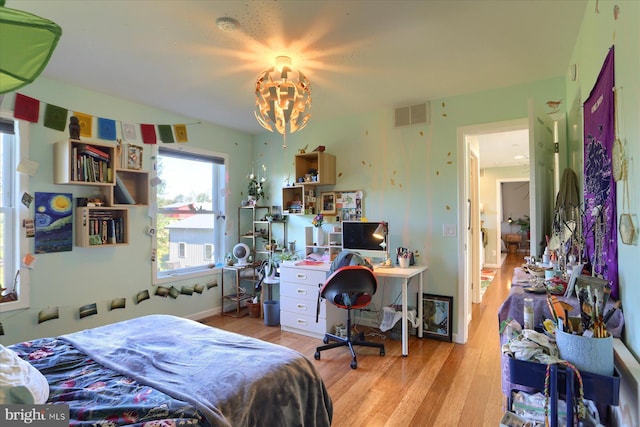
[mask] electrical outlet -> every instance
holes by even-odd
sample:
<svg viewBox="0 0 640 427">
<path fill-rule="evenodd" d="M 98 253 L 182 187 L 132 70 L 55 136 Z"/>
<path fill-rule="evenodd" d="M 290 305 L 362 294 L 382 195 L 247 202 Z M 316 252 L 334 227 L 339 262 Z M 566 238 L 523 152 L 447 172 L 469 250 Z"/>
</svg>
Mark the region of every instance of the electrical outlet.
<svg viewBox="0 0 640 427">
<path fill-rule="evenodd" d="M 456 225 L 454 224 L 443 224 L 443 237 L 456 237 Z"/>
</svg>

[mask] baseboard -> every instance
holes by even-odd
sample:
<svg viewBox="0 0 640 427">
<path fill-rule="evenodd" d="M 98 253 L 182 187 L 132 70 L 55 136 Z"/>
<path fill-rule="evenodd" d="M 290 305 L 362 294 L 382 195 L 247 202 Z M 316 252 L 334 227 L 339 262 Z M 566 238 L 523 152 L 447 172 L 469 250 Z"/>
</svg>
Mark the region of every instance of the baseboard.
<svg viewBox="0 0 640 427">
<path fill-rule="evenodd" d="M 220 314 L 221 310 L 220 307 L 214 307 L 209 309 L 195 313 L 192 314 L 187 316 L 183 316 L 188 319 L 197 321 L 209 317 L 213 316 L 217 314 Z"/>
</svg>

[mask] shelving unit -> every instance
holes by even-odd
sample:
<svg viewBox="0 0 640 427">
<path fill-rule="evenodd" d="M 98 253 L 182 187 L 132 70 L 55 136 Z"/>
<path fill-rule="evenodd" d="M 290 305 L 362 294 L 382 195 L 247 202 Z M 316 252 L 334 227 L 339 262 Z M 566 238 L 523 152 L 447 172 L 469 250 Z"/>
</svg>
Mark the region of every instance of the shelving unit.
<svg viewBox="0 0 640 427">
<path fill-rule="evenodd" d="M 282 220 L 272 220 L 270 221 L 261 219 L 272 213 L 270 207 L 264 206 L 247 206 L 238 208 L 238 234 L 240 242 L 247 244 L 252 252 L 254 261 L 261 261 L 268 257 L 270 252 L 265 245 L 269 244 L 274 238 L 274 227 L 278 226 L 282 227 L 281 234 L 283 243 L 280 247 L 279 251 L 284 250 L 287 240 L 287 225 L 286 218 Z"/>
<path fill-rule="evenodd" d="M 312 185 L 335 185 L 336 181 L 336 160 L 335 156 L 324 152 L 313 151 L 308 153 L 298 154 L 295 155 L 295 180 L 297 184 Z M 312 169 L 317 171 L 317 177 L 316 181 L 307 181 L 299 182 L 300 178 L 304 179 L 305 175 Z"/>
<path fill-rule="evenodd" d="M 108 206 L 147 206 L 149 198 L 149 175 L 147 171 L 139 170 L 115 169 L 116 184 L 104 193 L 106 202 Z M 121 190 L 117 189 L 120 183 L 123 185 L 131 199 L 122 195 Z"/>
<path fill-rule="evenodd" d="M 253 298 L 252 292 L 249 292 L 242 284 L 243 280 L 253 287 L 257 281 L 256 274 L 256 265 L 253 263 L 244 265 L 223 266 L 222 270 L 221 281 L 222 315 L 232 317 L 242 317 L 248 314 L 248 306 L 245 304 Z M 224 289 L 228 287 L 225 283 L 225 272 L 233 272 L 234 278 L 234 286 L 229 293 Z M 225 304 L 234 306 L 230 311 L 225 308 Z M 242 273 L 246 273 L 245 277 Z"/>
<path fill-rule="evenodd" d="M 319 212 L 317 200 L 317 194 L 314 187 L 308 187 L 304 185 L 293 185 L 295 186 L 283 187 L 282 190 L 284 215 L 308 215 L 315 214 Z"/>
<path fill-rule="evenodd" d="M 93 141 L 69 139 L 54 143 L 54 184 L 67 184 L 111 187 L 115 185 L 114 172 L 115 145 Z"/>
<path fill-rule="evenodd" d="M 342 235 L 341 231 L 325 232 L 326 244 L 318 246 L 319 245 L 314 244 L 314 227 L 305 227 L 305 255 L 312 253 L 323 253 L 329 250 L 330 260 L 333 260 L 342 250 Z"/>
<path fill-rule="evenodd" d="M 76 246 L 89 248 L 128 245 L 128 210 L 125 208 L 101 207 L 81 207 L 76 209 L 75 221 L 76 223 Z"/>
</svg>

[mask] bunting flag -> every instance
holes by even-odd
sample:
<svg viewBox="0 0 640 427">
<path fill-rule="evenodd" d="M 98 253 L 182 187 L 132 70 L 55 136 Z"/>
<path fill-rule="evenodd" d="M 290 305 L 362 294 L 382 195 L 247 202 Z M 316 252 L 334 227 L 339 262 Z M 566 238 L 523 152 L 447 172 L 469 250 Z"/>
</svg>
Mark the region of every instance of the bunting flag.
<svg viewBox="0 0 640 427">
<path fill-rule="evenodd" d="M 180 143 L 184 143 L 188 142 L 188 138 L 186 125 L 184 124 L 177 124 L 175 125 L 174 126 L 174 131 L 176 138 L 176 142 Z"/>
<path fill-rule="evenodd" d="M 141 124 L 140 127 L 141 129 L 142 139 L 145 144 L 156 144 L 157 142 L 155 127 L 155 125 L 151 124 Z"/>
<path fill-rule="evenodd" d="M 174 139 L 171 125 L 158 125 L 158 133 L 159 131 L 160 140 L 164 143 L 174 143 L 175 141 Z"/>
<path fill-rule="evenodd" d="M 115 141 L 117 139 L 116 132 L 116 125 L 115 120 L 108 119 L 104 118 L 98 118 L 98 137 L 99 139 Z"/>
<path fill-rule="evenodd" d="M 127 141 L 136 141 L 137 139 L 136 125 L 132 123 L 130 123 L 122 122 L 122 135 L 124 140 Z"/>
<path fill-rule="evenodd" d="M 51 104 L 45 104 L 43 126 L 63 132 L 67 128 L 69 112 L 77 118 L 80 128 L 80 136 L 87 138 L 94 138 L 94 123 L 97 127 L 95 134 L 101 140 L 116 141 L 118 137 L 118 125 L 121 129 L 121 138 L 125 141 L 141 141 L 147 144 L 157 144 L 158 140 L 164 143 L 188 143 L 187 125 L 201 124 L 199 122 L 184 124 L 165 124 L 161 125 L 151 124 L 139 124 L 98 117 Z M 16 92 L 14 103 L 14 118 L 38 124 L 41 101 Z"/>
<path fill-rule="evenodd" d="M 92 134 L 93 125 L 92 116 L 84 113 L 78 112 L 74 112 L 74 115 L 78 118 L 80 127 L 80 136 L 88 138 L 92 138 L 93 132 Z"/>
<path fill-rule="evenodd" d="M 39 113 L 40 101 L 36 99 L 17 93 L 15 98 L 14 113 L 14 118 L 24 120 L 31 122 L 38 122 L 39 117 Z"/>
<path fill-rule="evenodd" d="M 51 104 L 47 104 L 45 109 L 44 126 L 56 130 L 60 131 L 64 131 L 66 124 L 67 120 L 68 110 L 64 108 L 56 106 Z"/>
</svg>

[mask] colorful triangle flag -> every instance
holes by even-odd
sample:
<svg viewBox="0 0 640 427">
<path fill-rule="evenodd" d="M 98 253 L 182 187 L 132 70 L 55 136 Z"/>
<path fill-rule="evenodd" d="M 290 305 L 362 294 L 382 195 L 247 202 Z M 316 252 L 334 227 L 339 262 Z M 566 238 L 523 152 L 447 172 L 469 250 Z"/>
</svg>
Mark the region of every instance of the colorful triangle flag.
<svg viewBox="0 0 640 427">
<path fill-rule="evenodd" d="M 108 119 L 104 118 L 98 118 L 98 138 L 106 140 L 116 140 L 116 125 L 115 120 Z"/>
<path fill-rule="evenodd" d="M 47 104 L 45 108 L 44 126 L 56 130 L 60 131 L 64 131 L 67 120 L 68 110 L 64 108 L 49 104 Z"/>
<path fill-rule="evenodd" d="M 37 123 L 39 118 L 39 111 L 40 101 L 36 99 L 17 93 L 15 98 L 14 113 L 14 118 L 28 121 Z"/>
<path fill-rule="evenodd" d="M 141 129 L 142 139 L 145 144 L 156 144 L 157 142 L 155 127 L 155 125 L 151 124 L 141 124 L 140 127 Z"/>
<path fill-rule="evenodd" d="M 175 141 L 174 139 L 171 125 L 158 125 L 158 133 L 159 131 L 160 140 L 164 143 L 174 143 Z"/>
<path fill-rule="evenodd" d="M 92 134 L 93 126 L 93 116 L 83 113 L 77 112 L 72 113 L 78 118 L 80 127 L 80 136 L 88 138 L 92 138 L 93 132 Z"/>
<path fill-rule="evenodd" d="M 176 138 L 176 142 L 180 143 L 184 143 L 188 142 L 188 138 L 186 126 L 185 124 L 177 124 L 175 125 L 174 126 L 174 131 Z"/>
</svg>

